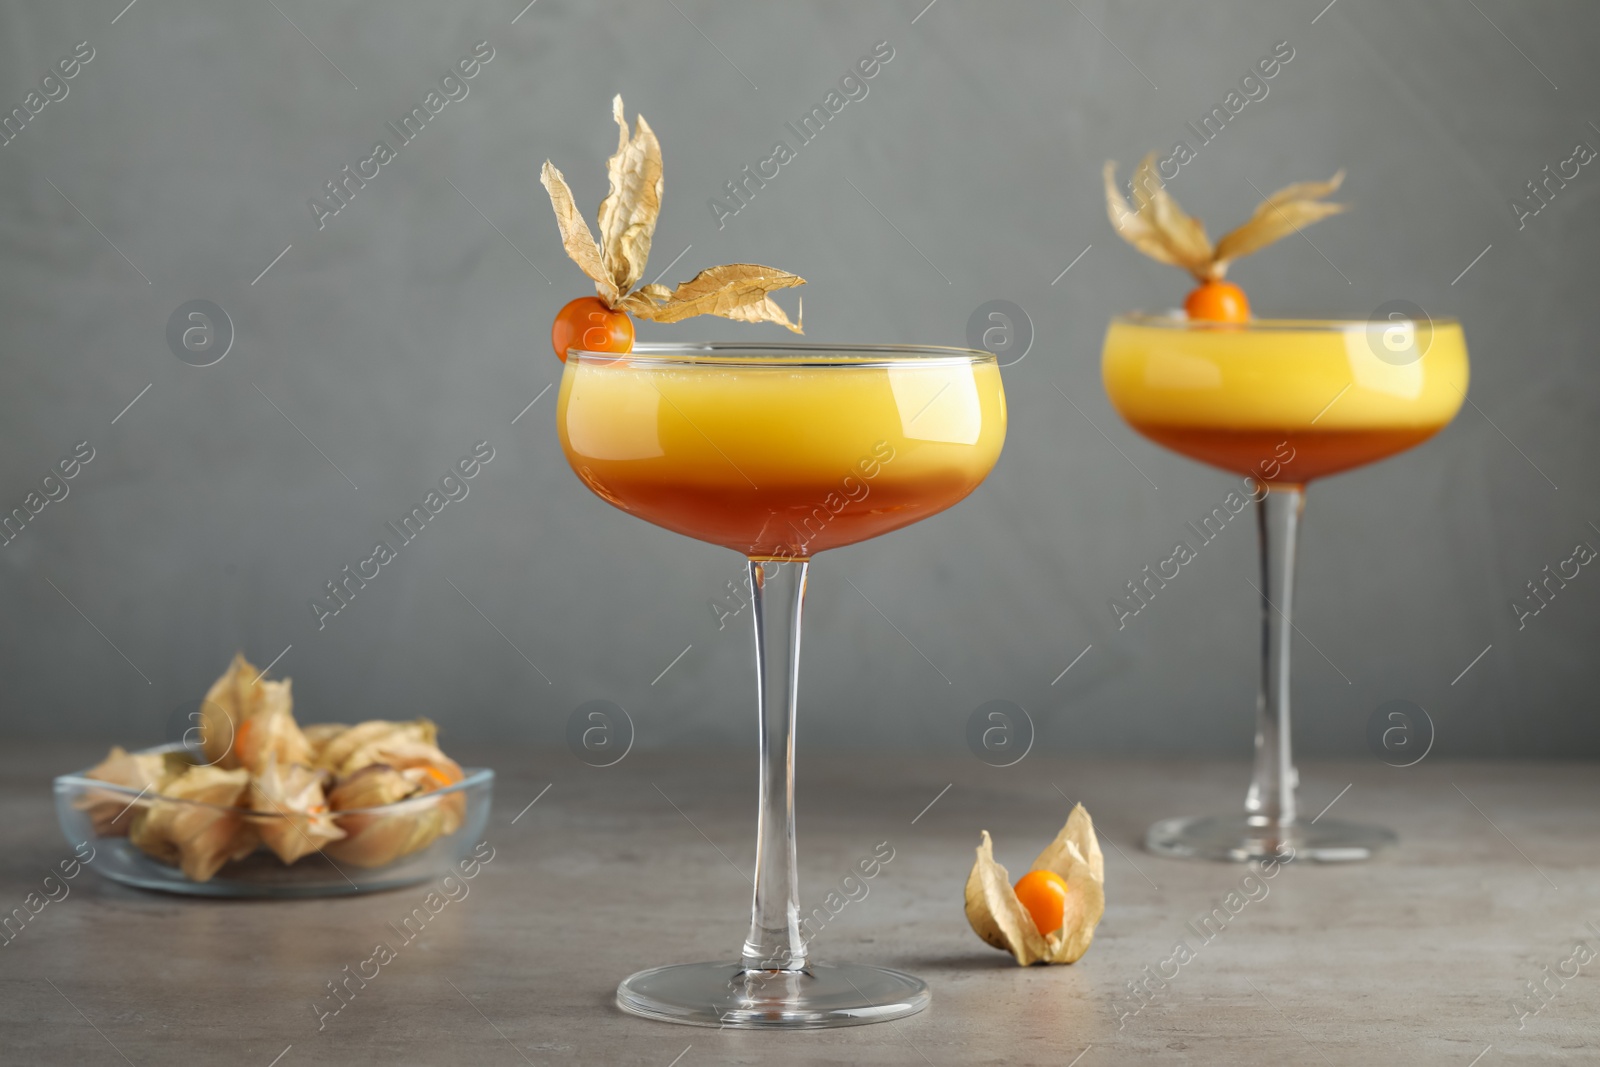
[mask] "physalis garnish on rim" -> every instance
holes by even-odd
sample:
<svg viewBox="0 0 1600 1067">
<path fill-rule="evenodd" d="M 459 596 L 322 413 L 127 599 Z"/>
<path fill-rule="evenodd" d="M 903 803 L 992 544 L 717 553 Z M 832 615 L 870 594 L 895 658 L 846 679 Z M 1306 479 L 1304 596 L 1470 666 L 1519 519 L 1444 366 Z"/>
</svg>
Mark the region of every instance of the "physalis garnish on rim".
<svg viewBox="0 0 1600 1067">
<path fill-rule="evenodd" d="M 1157 261 L 1187 269 L 1200 284 L 1186 299 L 1185 307 L 1191 319 L 1242 323 L 1250 317 L 1248 301 L 1241 288 L 1223 280 L 1231 262 L 1277 241 L 1325 217 L 1345 210 L 1344 205 L 1322 202 L 1339 188 L 1344 176 L 1342 169 L 1327 181 L 1292 183 L 1269 196 L 1257 207 L 1249 220 L 1212 244 L 1200 220 L 1188 216 L 1167 192 L 1157 172 L 1154 152 L 1141 161 L 1132 178 L 1133 203 L 1131 207 L 1117 187 L 1114 161 L 1105 163 L 1103 174 L 1109 219 L 1120 236 L 1132 246 Z"/>
<path fill-rule="evenodd" d="M 1087 809 L 1078 803 L 1054 841 L 1043 850 L 1014 890 L 1005 868 L 994 860 L 990 834 L 984 830 L 965 890 L 965 911 L 972 929 L 989 945 L 1010 952 L 1019 964 L 1076 962 L 1088 949 L 1105 908 L 1103 856 Z M 1046 915 L 1051 929 L 1041 929 L 1040 917 Z"/>
<path fill-rule="evenodd" d="M 661 145 L 643 116 L 638 116 L 633 136 L 629 136 L 621 95 L 613 100 L 613 116 L 620 129 L 618 149 L 606 164 L 610 188 L 598 211 L 599 243 L 582 216 L 560 171 L 546 160 L 540 178 L 550 196 L 566 253 L 596 285 L 597 297 L 574 300 L 559 312 L 551 334 L 556 353 L 565 362 L 568 347 L 620 353 L 630 352 L 634 335 L 629 315 L 668 324 L 706 313 L 744 322 L 773 322 L 799 334 L 803 331 L 768 294 L 805 283 L 801 277 L 773 268 L 748 263 L 710 267 L 673 289 L 655 283 L 636 287 L 643 276 L 663 198 Z"/>
</svg>

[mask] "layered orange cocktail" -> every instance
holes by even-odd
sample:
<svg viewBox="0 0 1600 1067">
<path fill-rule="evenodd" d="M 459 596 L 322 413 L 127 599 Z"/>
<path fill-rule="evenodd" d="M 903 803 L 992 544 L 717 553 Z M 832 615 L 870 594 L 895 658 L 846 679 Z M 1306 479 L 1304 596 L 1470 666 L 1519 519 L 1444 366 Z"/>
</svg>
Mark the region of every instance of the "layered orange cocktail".
<svg viewBox="0 0 1600 1067">
<path fill-rule="evenodd" d="M 859 542 L 926 518 L 962 500 L 983 480 L 999 456 L 1005 433 L 1005 404 L 998 367 L 963 352 L 900 360 L 859 348 L 846 353 L 789 346 L 782 361 L 751 352 L 748 346 L 640 346 L 625 356 L 571 352 L 562 381 L 557 418 L 562 446 L 575 473 L 602 499 L 656 525 L 760 559 L 808 558 L 819 551 Z"/>
<path fill-rule="evenodd" d="M 1372 462 L 1422 443 L 1449 423 L 1463 403 L 1468 383 L 1467 353 L 1461 328 L 1455 321 L 1400 322 L 1253 320 L 1243 324 L 1211 324 L 1172 317 L 1125 316 L 1114 319 L 1105 338 L 1102 372 L 1110 402 L 1135 430 L 1171 450 L 1230 471 L 1258 475 L 1264 463 L 1276 462 L 1275 482 L 1299 484 Z"/>
</svg>

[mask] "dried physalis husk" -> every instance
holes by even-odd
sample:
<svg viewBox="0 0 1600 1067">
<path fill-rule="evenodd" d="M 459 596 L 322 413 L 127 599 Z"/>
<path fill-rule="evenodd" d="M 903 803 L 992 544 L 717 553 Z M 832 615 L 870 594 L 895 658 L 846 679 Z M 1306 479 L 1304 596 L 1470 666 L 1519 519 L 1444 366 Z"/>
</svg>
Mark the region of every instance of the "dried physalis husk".
<svg viewBox="0 0 1600 1067">
<path fill-rule="evenodd" d="M 270 761 L 311 763 L 311 747 L 293 719 L 291 681 L 268 681 L 241 654 L 237 654 L 229 668 L 211 687 L 201 705 L 201 742 L 206 762 L 228 770 L 242 766 L 254 770 Z"/>
<path fill-rule="evenodd" d="M 231 770 L 239 765 L 233 746 L 238 723 L 255 710 L 260 698 L 259 688 L 252 684 L 261 673 L 237 652 L 228 669 L 211 686 L 201 704 L 201 743 L 206 763 Z"/>
<path fill-rule="evenodd" d="M 456 832 L 464 818 L 468 797 L 458 789 L 433 798 L 427 795 L 462 782 L 464 771 L 432 742 L 434 725 L 424 718 L 413 723 L 385 724 L 389 730 L 363 733 L 370 738 L 348 755 L 338 769 L 339 779 L 329 798 L 335 811 L 375 807 L 409 798 L 398 811 L 344 816 L 338 820 L 350 838 L 327 848 L 332 856 L 364 867 L 381 866 L 429 845 L 439 836 Z"/>
<path fill-rule="evenodd" d="M 620 129 L 619 147 L 607 164 L 609 191 L 599 208 L 600 241 L 596 242 L 561 172 L 546 160 L 540 178 L 550 196 L 566 252 L 595 285 L 598 297 L 607 307 L 653 321 L 669 323 L 700 314 L 712 314 L 737 321 L 776 323 L 796 333 L 804 332 L 769 295 L 772 291 L 804 284 L 804 280 L 788 272 L 752 264 L 735 264 L 709 268 L 674 289 L 654 284 L 633 289 L 643 275 L 662 201 L 663 171 L 660 143 L 644 118 L 639 115 L 632 137 L 628 133 L 621 95 L 613 100 L 613 116 Z"/>
<path fill-rule="evenodd" d="M 337 860 L 366 868 L 380 867 L 427 846 L 446 831 L 447 819 L 438 802 L 425 797 L 409 801 L 396 810 L 379 812 L 368 810 L 396 804 L 418 793 L 416 783 L 398 770 L 383 764 L 371 764 L 338 782 L 328 796 L 330 805 L 336 812 L 351 812 L 336 816 L 337 823 L 346 833 L 346 838 L 328 844 L 323 850 Z"/>
<path fill-rule="evenodd" d="M 370 764 L 383 764 L 403 773 L 423 791 L 433 791 L 459 782 L 465 777 L 460 766 L 433 743 L 400 737 L 389 737 L 364 746 L 351 756 L 340 769 L 341 776 L 352 774 Z"/>
<path fill-rule="evenodd" d="M 411 741 L 434 744 L 437 737 L 437 726 L 425 717 L 409 721 L 370 720 L 347 728 L 325 740 L 317 756 L 316 765 L 341 777 L 348 775 L 368 764 L 379 761 L 371 755 L 376 746 Z"/>
<path fill-rule="evenodd" d="M 175 776 L 191 765 L 182 753 L 129 753 L 119 746 L 113 746 L 105 760 L 86 772 L 85 777 L 136 790 L 145 795 L 157 793 L 162 783 Z M 119 792 L 87 790 L 73 802 L 76 807 L 87 812 L 96 834 L 102 836 L 126 836 L 138 806 L 144 803 L 141 796 L 129 797 Z"/>
<path fill-rule="evenodd" d="M 393 768 L 385 765 L 371 765 L 355 773 L 339 780 L 327 794 L 329 805 L 335 811 L 349 811 L 381 807 L 398 802 L 417 792 L 417 784 Z"/>
<path fill-rule="evenodd" d="M 206 882 L 229 860 L 242 858 L 254 850 L 259 842 L 256 830 L 238 809 L 250 784 L 250 773 L 241 767 L 229 770 L 214 766 L 194 766 L 162 785 L 160 798 L 150 802 L 134 821 L 129 834 L 131 843 L 160 861 L 180 866 L 186 877 L 195 882 Z M 166 800 L 196 803 L 170 803 Z"/>
<path fill-rule="evenodd" d="M 1103 174 L 1109 219 L 1120 236 L 1138 250 L 1160 262 L 1185 268 L 1199 281 L 1223 279 L 1232 261 L 1258 250 L 1321 219 L 1345 210 L 1345 206 L 1322 201 L 1339 188 L 1345 173 L 1341 170 L 1326 182 L 1304 182 L 1287 185 L 1262 201 L 1248 221 L 1212 245 L 1201 222 L 1187 215 L 1165 189 L 1157 171 L 1154 152 L 1141 161 L 1132 178 L 1133 206 L 1128 205 L 1117 185 L 1114 161 L 1105 163 Z"/>
<path fill-rule="evenodd" d="M 313 766 L 319 760 L 328 743 L 334 738 L 344 733 L 350 728 L 347 724 L 333 723 L 304 725 L 301 730 L 311 750 Z"/>
<path fill-rule="evenodd" d="M 280 682 L 259 682 L 257 687 L 264 691 L 257 710 L 238 724 L 233 752 L 240 765 L 254 773 L 260 773 L 273 763 L 310 765 L 313 761 L 311 745 L 295 721 L 292 712 L 291 681 L 287 679 Z"/>
<path fill-rule="evenodd" d="M 351 756 L 340 770 L 341 775 L 354 773 L 364 767 L 377 764 L 392 768 L 416 786 L 418 793 L 431 793 L 459 783 L 465 777 L 461 767 L 431 742 L 390 737 L 369 743 Z M 434 805 L 442 815 L 442 833 L 452 833 L 458 828 L 465 813 L 466 795 L 458 791 L 437 799 Z"/>
<path fill-rule="evenodd" d="M 662 286 L 648 286 L 630 295 L 618 304 L 621 309 L 648 320 L 671 323 L 702 314 L 712 314 L 738 321 L 771 321 L 798 333 L 803 332 L 768 295 L 771 291 L 803 284 L 803 280 L 788 272 L 754 264 L 734 264 L 708 268 L 671 291 Z"/>
<path fill-rule="evenodd" d="M 334 822 L 323 789 L 324 773 L 302 764 L 282 764 L 274 762 L 266 764 L 252 779 L 249 792 L 249 805 L 252 810 L 274 816 L 255 820 L 261 840 L 286 864 L 291 864 L 303 856 L 345 836 L 345 831 Z"/>
<path fill-rule="evenodd" d="M 1068 886 L 1061 929 L 1039 932 L 1030 913 L 1017 898 L 1006 869 L 994 860 L 990 834 L 984 830 L 965 890 L 965 913 L 974 931 L 990 945 L 1010 952 L 1019 964 L 1076 962 L 1088 949 L 1104 909 L 1104 861 L 1090 817 L 1081 804 L 1077 804 L 1054 841 L 1039 854 L 1029 871 L 1048 870 L 1060 876 Z"/>
<path fill-rule="evenodd" d="M 609 191 L 599 207 L 598 216 L 602 261 L 616 290 L 621 293 L 629 292 L 643 275 L 661 206 L 663 186 L 661 145 L 643 116 L 637 116 L 634 136 L 629 137 L 622 98 L 619 93 L 613 100 L 613 117 L 619 128 L 619 147 L 607 164 Z"/>
</svg>

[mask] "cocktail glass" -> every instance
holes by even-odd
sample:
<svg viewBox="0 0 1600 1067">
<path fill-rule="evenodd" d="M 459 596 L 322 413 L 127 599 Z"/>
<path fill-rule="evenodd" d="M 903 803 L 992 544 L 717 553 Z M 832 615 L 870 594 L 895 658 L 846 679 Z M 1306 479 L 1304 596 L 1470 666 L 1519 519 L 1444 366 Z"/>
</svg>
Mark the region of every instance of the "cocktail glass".
<svg viewBox="0 0 1600 1067">
<path fill-rule="evenodd" d="M 1254 773 L 1241 816 L 1182 817 L 1158 821 L 1147 832 L 1147 848 L 1169 856 L 1239 861 L 1286 855 L 1284 844 L 1298 857 L 1329 861 L 1365 859 L 1397 839 L 1390 830 L 1323 818 L 1301 820 L 1294 801 L 1298 780 L 1290 741 L 1290 649 L 1297 540 L 1308 482 L 1412 448 L 1441 430 L 1461 408 L 1468 385 L 1467 353 L 1457 321 L 1396 317 L 1371 321 L 1254 320 L 1243 324 L 1204 323 L 1173 317 L 1131 315 L 1114 318 L 1105 339 L 1101 372 L 1111 403 L 1134 429 L 1165 447 L 1245 477 L 1235 506 L 1203 520 L 1205 539 L 1254 498 L 1261 549 L 1262 669 L 1257 708 Z M 1141 602 L 1155 593 L 1148 576 L 1143 587 L 1130 582 L 1128 592 Z"/>
<path fill-rule="evenodd" d="M 918 1012 L 930 999 L 925 982 L 897 970 L 811 960 L 798 893 L 794 806 L 796 709 L 802 613 L 810 558 L 818 552 L 878 536 L 947 509 L 976 489 L 999 459 L 1007 416 L 996 357 L 973 350 L 900 346 L 642 344 L 626 355 L 570 350 L 563 373 L 557 417 L 562 446 L 575 473 L 600 499 L 656 525 L 743 553 L 748 560 L 758 682 L 759 804 L 753 905 L 749 933 L 735 960 L 655 968 L 632 975 L 618 986 L 618 1005 L 638 1015 L 689 1024 L 754 1028 L 816 1028 L 890 1020 Z"/>
</svg>

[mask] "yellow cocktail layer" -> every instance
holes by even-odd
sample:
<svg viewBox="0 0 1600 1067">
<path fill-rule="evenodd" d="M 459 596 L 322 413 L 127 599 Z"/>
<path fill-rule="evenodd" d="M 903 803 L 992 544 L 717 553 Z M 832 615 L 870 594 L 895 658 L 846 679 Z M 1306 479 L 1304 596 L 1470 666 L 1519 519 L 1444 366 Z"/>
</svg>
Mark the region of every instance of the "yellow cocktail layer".
<svg viewBox="0 0 1600 1067">
<path fill-rule="evenodd" d="M 1136 426 L 1297 429 L 1314 425 L 1318 431 L 1443 426 L 1462 405 L 1468 382 L 1466 348 L 1460 325 L 1450 321 L 1419 330 L 1408 324 L 1351 323 L 1339 330 L 1320 324 L 1257 322 L 1243 328 L 1152 326 L 1116 321 L 1111 325 L 1104 344 L 1103 377 L 1110 400 L 1123 417 Z"/>
<path fill-rule="evenodd" d="M 887 441 L 897 454 L 887 468 L 901 479 L 928 468 L 964 468 L 980 477 L 994 464 L 1004 439 L 1006 409 L 996 365 L 960 363 L 883 368 L 851 366 L 797 368 L 570 364 L 562 382 L 558 415 L 563 446 L 574 461 L 637 462 L 675 480 L 710 485 L 729 483 L 811 485 L 825 493 L 873 453 L 878 442 Z"/>
</svg>

